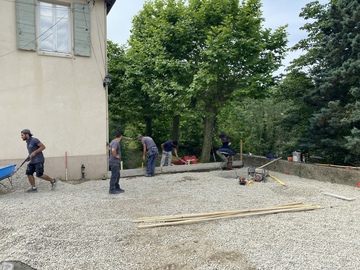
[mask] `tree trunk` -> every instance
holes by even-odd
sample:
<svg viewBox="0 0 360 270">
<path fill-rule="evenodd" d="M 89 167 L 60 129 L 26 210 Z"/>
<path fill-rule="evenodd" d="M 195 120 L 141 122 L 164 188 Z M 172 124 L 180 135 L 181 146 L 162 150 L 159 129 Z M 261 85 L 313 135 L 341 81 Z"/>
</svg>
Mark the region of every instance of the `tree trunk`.
<svg viewBox="0 0 360 270">
<path fill-rule="evenodd" d="M 180 133 L 180 117 L 181 116 L 177 115 L 173 117 L 172 122 L 172 135 L 171 137 L 173 141 L 179 141 Z"/>
<path fill-rule="evenodd" d="M 146 129 L 146 134 L 143 135 L 148 136 L 150 136 L 151 138 L 152 134 L 152 119 L 149 117 L 145 117 Z"/>
<path fill-rule="evenodd" d="M 215 119 L 216 113 L 216 109 L 215 107 L 211 105 L 207 105 L 205 109 L 206 113 L 206 115 L 204 121 L 204 133 L 202 151 L 200 161 L 201 162 L 205 163 L 210 161 L 210 155 L 212 147 L 212 143 L 213 130 Z"/>
</svg>

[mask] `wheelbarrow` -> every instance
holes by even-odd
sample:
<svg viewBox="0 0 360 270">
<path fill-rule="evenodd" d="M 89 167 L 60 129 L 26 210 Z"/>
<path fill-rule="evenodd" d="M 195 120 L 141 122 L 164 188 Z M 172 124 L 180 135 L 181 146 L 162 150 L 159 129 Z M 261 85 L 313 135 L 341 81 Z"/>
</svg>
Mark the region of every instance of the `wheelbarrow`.
<svg viewBox="0 0 360 270">
<path fill-rule="evenodd" d="M 11 164 L 11 165 L 0 167 L 0 181 L 7 179 L 10 183 L 12 188 L 13 188 L 12 179 L 13 174 L 14 176 L 16 164 Z M 0 185 L 4 186 L 6 189 L 6 186 L 0 182 Z"/>
<path fill-rule="evenodd" d="M 4 180 L 6 179 L 10 182 L 12 189 L 13 187 L 12 178 L 15 173 L 22 167 L 25 162 L 30 160 L 28 156 L 16 170 L 15 171 L 16 164 L 7 165 L 7 166 L 0 167 L 0 181 Z M 6 188 L 6 186 L 2 183 L 0 182 L 0 186 L 1 185 Z"/>
</svg>

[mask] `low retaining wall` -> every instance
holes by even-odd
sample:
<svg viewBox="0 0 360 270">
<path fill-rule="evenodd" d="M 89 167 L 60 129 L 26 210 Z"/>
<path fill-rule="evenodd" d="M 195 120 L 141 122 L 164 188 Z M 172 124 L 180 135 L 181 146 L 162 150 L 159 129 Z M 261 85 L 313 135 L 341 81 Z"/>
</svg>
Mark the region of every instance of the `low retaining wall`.
<svg viewBox="0 0 360 270">
<path fill-rule="evenodd" d="M 304 178 L 312 179 L 334 183 L 344 184 L 353 186 L 357 186 L 357 183 L 360 182 L 360 170 L 352 169 L 338 168 L 326 166 L 321 166 L 313 164 L 308 163 L 294 162 L 290 162 L 286 160 L 279 160 L 272 163 L 265 167 L 268 170 L 282 173 L 286 173 Z M 249 167 L 253 166 L 255 167 L 259 167 L 271 161 L 265 157 L 259 156 L 253 156 L 243 155 L 243 162 L 244 166 Z"/>
</svg>

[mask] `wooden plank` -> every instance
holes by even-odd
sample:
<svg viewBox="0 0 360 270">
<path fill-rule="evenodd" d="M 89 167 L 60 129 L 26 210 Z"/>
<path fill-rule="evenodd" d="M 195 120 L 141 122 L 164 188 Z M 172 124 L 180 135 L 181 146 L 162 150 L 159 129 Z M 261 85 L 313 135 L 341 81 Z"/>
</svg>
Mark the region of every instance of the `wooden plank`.
<svg viewBox="0 0 360 270">
<path fill-rule="evenodd" d="M 249 209 L 241 210 L 231 210 L 215 212 L 198 213 L 194 214 L 185 214 L 171 215 L 163 216 L 147 217 L 139 218 L 133 221 L 134 222 L 148 222 L 163 221 L 167 221 L 181 219 L 191 219 L 205 217 L 213 216 L 230 215 L 250 212 L 254 212 L 267 211 L 288 208 L 286 209 L 293 208 L 304 207 L 303 203 L 299 202 L 293 202 L 295 203 L 290 203 L 281 205 L 268 207 L 264 208 Z"/>
<path fill-rule="evenodd" d="M 318 209 L 323 208 L 323 207 L 316 205 L 305 205 L 301 206 L 277 209 L 271 210 L 266 210 L 255 212 L 250 211 L 250 212 L 241 213 L 233 215 L 220 216 L 216 216 L 207 218 L 203 218 L 197 219 L 197 218 L 171 222 L 167 222 L 149 225 L 138 226 L 137 229 L 143 229 L 159 227 L 178 225 L 197 223 L 198 222 L 214 220 L 228 218 L 242 217 L 258 215 L 272 214 L 279 213 L 289 212 L 300 211 L 305 211 Z"/>
<path fill-rule="evenodd" d="M 342 168 L 350 170 L 352 169 L 359 170 L 360 168 L 360 167 L 345 166 L 341 165 L 327 164 L 322 164 L 316 163 L 316 166 L 332 167 L 337 168 Z"/>
</svg>

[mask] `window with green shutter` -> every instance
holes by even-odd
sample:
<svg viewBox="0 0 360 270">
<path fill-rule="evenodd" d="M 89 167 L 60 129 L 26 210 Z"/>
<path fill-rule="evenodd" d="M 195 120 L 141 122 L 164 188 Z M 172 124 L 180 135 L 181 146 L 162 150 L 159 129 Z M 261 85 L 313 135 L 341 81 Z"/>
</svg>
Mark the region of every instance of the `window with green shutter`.
<svg viewBox="0 0 360 270">
<path fill-rule="evenodd" d="M 91 51 L 90 28 L 90 10 L 88 4 L 74 3 L 74 54 L 80 56 L 91 56 Z"/>
<path fill-rule="evenodd" d="M 47 52 L 65 54 L 71 54 L 71 38 L 70 15 L 70 7 L 68 6 L 50 3 L 39 1 L 38 6 L 38 48 L 39 52 Z"/>
<path fill-rule="evenodd" d="M 60 4 L 58 0 L 57 4 L 51 2 L 31 0 L 16 0 L 17 41 L 17 48 L 23 50 L 37 51 L 44 53 L 84 56 L 91 57 L 90 22 L 90 10 L 88 4 L 77 3 L 73 3 L 72 10 L 68 3 Z M 38 8 L 36 10 L 36 4 Z M 74 40 L 72 42 L 72 36 Z"/>
<path fill-rule="evenodd" d="M 16 0 L 16 16 L 17 38 L 17 48 L 21 50 L 25 50 L 36 51 L 36 30 L 35 7 L 35 0 Z"/>
</svg>

